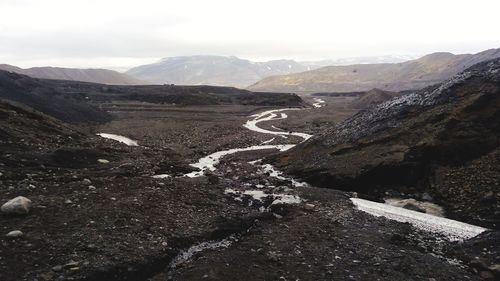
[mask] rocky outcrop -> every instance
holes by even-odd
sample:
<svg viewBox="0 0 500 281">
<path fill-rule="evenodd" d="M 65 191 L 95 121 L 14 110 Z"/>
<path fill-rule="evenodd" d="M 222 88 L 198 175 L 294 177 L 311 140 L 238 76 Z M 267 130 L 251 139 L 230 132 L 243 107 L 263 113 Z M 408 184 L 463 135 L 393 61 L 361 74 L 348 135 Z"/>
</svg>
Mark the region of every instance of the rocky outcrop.
<svg viewBox="0 0 500 281">
<path fill-rule="evenodd" d="M 318 186 L 356 191 L 372 195 L 379 195 L 390 189 L 407 192 L 430 191 L 443 202 L 458 206 L 469 204 L 469 197 L 459 197 L 457 192 L 444 192 L 465 188 L 465 181 L 457 180 L 452 189 L 443 187 L 436 189 L 435 174 L 438 168 L 457 169 L 497 148 L 500 143 L 500 59 L 478 64 L 444 82 L 371 107 L 360 112 L 347 120 L 289 151 L 277 155 L 272 160 L 278 167 L 299 178 Z M 498 222 L 496 194 L 500 187 L 491 181 L 491 188 L 485 189 L 471 186 L 472 192 L 478 192 L 477 198 L 486 196 L 483 192 L 495 192 L 488 206 L 490 212 L 483 215 L 482 225 L 497 227 Z M 475 221 L 468 212 L 466 219 Z"/>
</svg>

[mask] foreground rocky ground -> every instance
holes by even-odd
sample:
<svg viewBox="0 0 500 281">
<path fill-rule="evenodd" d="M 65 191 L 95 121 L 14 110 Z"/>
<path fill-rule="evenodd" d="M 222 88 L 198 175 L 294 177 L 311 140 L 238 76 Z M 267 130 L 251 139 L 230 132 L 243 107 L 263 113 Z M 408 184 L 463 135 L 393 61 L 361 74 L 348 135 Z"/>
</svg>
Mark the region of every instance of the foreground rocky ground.
<svg viewBox="0 0 500 281">
<path fill-rule="evenodd" d="M 258 144 L 269 139 L 264 135 L 248 131 L 241 126 L 249 115 L 265 109 L 253 106 L 189 107 L 164 107 L 156 111 L 143 110 L 130 113 L 126 110 L 114 112 L 114 121 L 95 127 L 92 131 L 122 134 L 138 140 L 140 146 L 135 147 L 94 136 L 83 130 L 34 113 L 6 105 L 1 105 L 2 129 L 9 133 L 9 138 L 0 138 L 0 196 L 2 203 L 17 196 L 25 196 L 33 202 L 28 215 L 0 215 L 0 280 L 236 280 L 409 280 L 467 280 L 492 279 L 498 277 L 499 247 L 491 238 L 496 233 L 487 233 L 465 243 L 449 242 L 434 234 L 422 232 L 409 225 L 371 216 L 355 209 L 349 199 L 353 194 L 341 191 L 298 186 L 289 180 L 272 177 L 258 165 L 247 163 L 262 158 L 276 151 L 265 151 L 242 153 L 225 158 L 216 171 L 206 177 L 153 179 L 152 175 L 164 173 L 175 175 L 190 171 L 189 163 L 201 156 L 223 149 Z M 339 121 L 350 113 L 337 105 L 316 110 L 308 109 L 291 113 L 289 118 L 275 124 L 283 129 L 300 131 L 305 121 L 319 126 L 309 126 L 308 133 L 317 133 L 333 113 Z M 5 237 L 7 233 L 17 230 L 23 232 L 21 237 Z M 293 199 L 294 204 L 283 204 L 284 199 Z"/>
</svg>

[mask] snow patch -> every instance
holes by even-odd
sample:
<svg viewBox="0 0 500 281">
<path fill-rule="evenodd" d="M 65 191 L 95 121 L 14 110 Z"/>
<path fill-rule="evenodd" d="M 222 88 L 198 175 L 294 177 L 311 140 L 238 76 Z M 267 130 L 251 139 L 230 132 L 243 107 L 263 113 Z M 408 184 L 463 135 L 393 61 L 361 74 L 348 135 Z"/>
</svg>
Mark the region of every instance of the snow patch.
<svg viewBox="0 0 500 281">
<path fill-rule="evenodd" d="M 100 136 L 104 138 L 111 139 L 125 144 L 129 146 L 138 146 L 138 142 L 124 136 L 106 133 L 97 133 L 96 135 Z"/>
<path fill-rule="evenodd" d="M 407 222 L 423 230 L 443 234 L 453 241 L 460 241 L 474 237 L 487 230 L 486 228 L 480 227 L 449 219 L 435 216 L 385 204 L 370 201 L 358 198 L 351 198 L 351 200 L 358 209 L 365 212 L 378 217 L 383 216 L 389 219 L 403 222 Z"/>
</svg>

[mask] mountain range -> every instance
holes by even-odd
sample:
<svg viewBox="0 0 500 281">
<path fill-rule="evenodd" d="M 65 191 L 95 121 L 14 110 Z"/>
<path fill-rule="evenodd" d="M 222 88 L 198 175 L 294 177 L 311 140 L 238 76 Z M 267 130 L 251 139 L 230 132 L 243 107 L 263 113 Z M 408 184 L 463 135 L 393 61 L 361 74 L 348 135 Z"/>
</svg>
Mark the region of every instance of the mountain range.
<svg viewBox="0 0 500 281">
<path fill-rule="evenodd" d="M 98 83 L 114 85 L 129 85 L 150 84 L 146 82 L 130 76 L 126 74 L 111 70 L 105 69 L 85 69 L 71 68 L 49 67 L 36 67 L 24 69 L 19 67 L 6 64 L 0 64 L 0 70 L 8 71 L 26 75 L 35 78 L 78 81 Z"/>
<path fill-rule="evenodd" d="M 358 64 L 342 66 L 329 66 L 309 71 L 299 73 L 268 77 L 256 83 L 248 88 L 254 91 L 293 92 L 299 93 L 304 92 L 341 92 L 366 91 L 375 88 L 387 91 L 400 91 L 414 89 L 418 89 L 441 82 L 477 63 L 500 57 L 500 49 L 491 49 L 475 54 L 466 54 L 458 55 L 442 52 L 430 54 L 417 59 L 399 63 L 365 64 Z"/>
<path fill-rule="evenodd" d="M 405 61 L 409 56 L 389 56 L 350 58 L 345 59 L 312 61 L 278 60 L 263 62 L 256 62 L 231 56 L 185 56 L 165 58 L 155 63 L 134 67 L 124 73 L 105 69 L 86 69 L 51 67 L 36 67 L 24 69 L 6 64 L 0 64 L 0 69 L 30 76 L 36 78 L 79 81 L 115 85 L 163 84 L 229 86 L 248 89 L 252 91 L 271 92 L 315 93 L 368 91 L 375 88 L 385 91 L 396 92 L 421 88 L 438 83 L 479 62 L 500 57 L 500 49 L 491 49 L 477 54 L 464 54 L 458 55 L 442 52 L 430 54 L 417 59 Z"/>
<path fill-rule="evenodd" d="M 283 75 L 307 71 L 330 65 L 342 65 L 355 63 L 396 62 L 400 62 L 408 58 L 407 57 L 387 56 L 352 58 L 333 60 L 306 61 L 302 62 L 293 60 L 273 60 L 265 62 L 256 62 L 231 56 L 184 56 L 166 58 L 152 64 L 135 67 L 126 72 L 128 74 L 139 79 L 161 84 L 202 85 L 230 86 L 244 88 L 257 82 L 267 77 L 277 75 Z"/>
<path fill-rule="evenodd" d="M 163 59 L 156 63 L 135 67 L 126 72 L 130 76 L 160 84 L 201 85 L 223 85 L 244 88 L 266 77 L 273 75 L 280 75 L 306 71 L 311 68 L 292 60 L 277 60 L 265 62 L 255 62 L 235 57 L 213 56 L 186 56 L 182 57 L 173 57 Z"/>
</svg>

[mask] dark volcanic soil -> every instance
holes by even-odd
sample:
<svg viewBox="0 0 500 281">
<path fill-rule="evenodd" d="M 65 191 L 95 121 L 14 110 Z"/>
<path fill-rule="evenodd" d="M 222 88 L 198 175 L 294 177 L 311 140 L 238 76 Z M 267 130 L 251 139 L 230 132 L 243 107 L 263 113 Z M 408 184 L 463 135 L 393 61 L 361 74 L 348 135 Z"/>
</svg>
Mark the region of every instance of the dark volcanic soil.
<svg viewBox="0 0 500 281">
<path fill-rule="evenodd" d="M 273 150 L 242 153 L 224 158 L 217 170 L 205 177 L 152 179 L 152 175 L 164 173 L 181 174 L 193 169 L 187 165 L 207 154 L 223 149 L 259 144 L 273 137 L 252 132 L 242 127 L 249 115 L 268 109 L 267 107 L 226 105 L 190 107 L 143 104 L 133 109 L 112 104 L 114 121 L 96 127 L 81 129 L 44 116 L 8 106 L 0 107 L 1 134 L 0 139 L 0 198 L 2 203 L 16 196 L 26 196 L 34 202 L 31 212 L 24 216 L 0 216 L 0 280 L 200 280 L 478 280 L 496 273 L 491 267 L 500 262 L 498 244 L 492 244 L 489 238 L 465 245 L 448 242 L 433 234 L 420 231 L 407 224 L 376 218 L 355 209 L 349 199 L 350 193 L 312 187 L 296 187 L 291 181 L 271 177 L 258 166 L 247 163 L 271 154 Z M 310 109 L 289 113 L 290 118 L 275 124 L 288 130 L 301 131 L 304 123 L 319 124 L 304 132 L 316 133 L 328 122 L 340 121 L 353 111 L 338 104 L 316 110 Z M 125 135 L 138 141 L 140 146 L 134 147 L 88 134 L 88 130 Z M 210 248 L 214 241 L 228 241 L 224 246 L 187 255 L 200 244 Z M 299 198 L 301 203 L 289 205 L 273 203 L 276 198 Z M 25 235 L 14 239 L 3 236 L 13 230 L 21 230 Z M 110 163 L 99 163 L 103 158 Z"/>
</svg>

